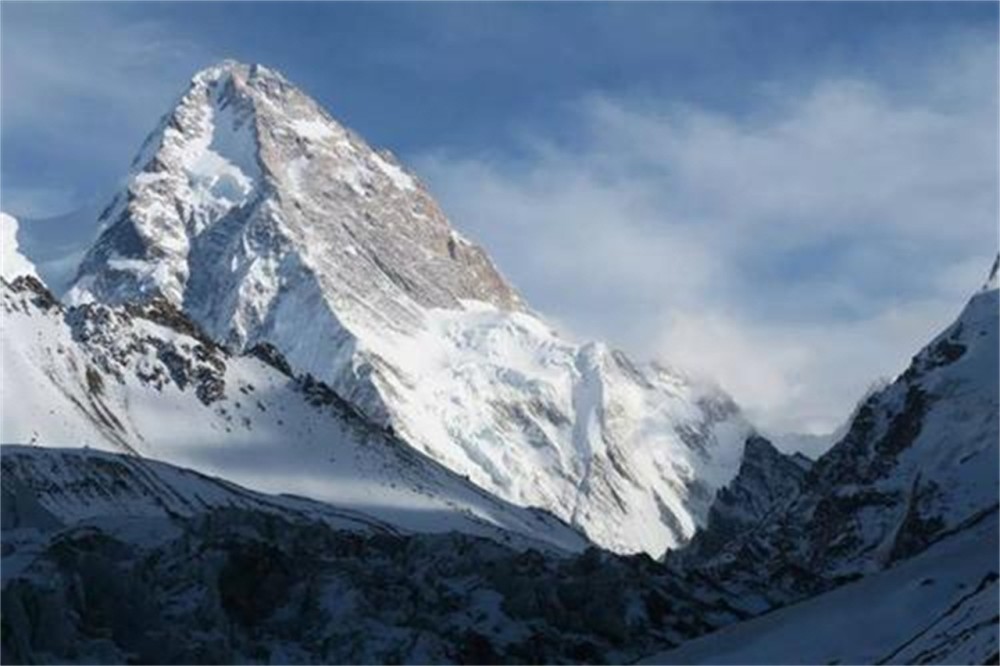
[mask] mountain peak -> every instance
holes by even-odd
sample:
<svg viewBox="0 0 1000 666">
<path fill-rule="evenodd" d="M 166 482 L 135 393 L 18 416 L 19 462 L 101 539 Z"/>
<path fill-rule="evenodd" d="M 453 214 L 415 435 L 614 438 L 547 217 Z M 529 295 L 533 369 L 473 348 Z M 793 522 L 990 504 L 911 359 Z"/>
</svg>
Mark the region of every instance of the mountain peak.
<svg viewBox="0 0 1000 666">
<path fill-rule="evenodd" d="M 230 97 L 239 99 L 243 102 L 266 114 L 323 115 L 327 121 L 334 121 L 304 93 L 279 72 L 258 63 L 249 64 L 228 59 L 202 69 L 193 76 L 188 90 L 181 103 L 194 91 L 221 90 L 227 92 L 228 96 L 207 94 L 206 101 L 224 102 Z M 196 91 L 195 95 L 204 94 Z"/>
<path fill-rule="evenodd" d="M 185 312 L 209 337 L 238 352 L 266 343 L 280 352 L 295 375 L 309 374 L 327 385 L 362 416 L 487 490 L 517 504 L 549 508 L 607 548 L 656 554 L 685 540 L 705 518 L 713 492 L 735 475 L 746 423 L 726 395 L 701 389 L 675 373 L 638 365 L 598 344 L 581 347 L 559 337 L 530 311 L 483 250 L 456 231 L 422 183 L 387 152 L 377 150 L 335 120 L 310 97 L 276 73 L 260 66 L 226 61 L 201 71 L 143 148 L 127 188 L 105 212 L 106 230 L 87 254 L 69 296 L 72 302 L 132 303 L 161 298 Z"/>
<path fill-rule="evenodd" d="M 329 307 L 366 317 L 388 313 L 390 327 L 419 315 L 410 305 L 461 308 L 463 300 L 481 300 L 503 309 L 522 308 L 520 300 L 483 251 L 457 234 L 424 187 L 386 151 L 377 151 L 331 117 L 322 107 L 278 73 L 263 66 L 226 60 L 198 72 L 183 97 L 141 148 L 127 191 L 116 198 L 103 215 L 107 230 L 85 259 L 69 298 L 73 301 L 123 302 L 161 295 L 177 305 L 211 311 L 217 336 L 242 346 L 249 326 L 265 317 L 281 284 L 279 265 L 306 281 L 338 274 L 322 292 L 339 292 Z M 225 263 L 235 275 L 232 285 L 204 285 L 199 277 L 202 260 Z M 367 306 L 382 300 L 409 312 L 390 312 Z M 247 309 L 239 307 L 249 293 L 260 295 Z"/>
<path fill-rule="evenodd" d="M 779 453 L 778 449 L 767 439 L 755 433 L 749 436 L 745 443 L 745 454 L 744 458 L 749 457 L 762 457 L 777 456 Z"/>
</svg>

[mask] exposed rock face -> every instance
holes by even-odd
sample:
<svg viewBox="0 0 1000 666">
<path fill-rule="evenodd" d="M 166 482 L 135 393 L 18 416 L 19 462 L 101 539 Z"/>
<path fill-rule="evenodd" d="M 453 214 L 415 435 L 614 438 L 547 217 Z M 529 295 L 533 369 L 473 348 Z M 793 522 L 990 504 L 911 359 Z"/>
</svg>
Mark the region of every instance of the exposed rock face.
<svg viewBox="0 0 1000 666">
<path fill-rule="evenodd" d="M 1000 304 L 993 277 L 968 303 L 957 320 L 914 357 L 908 368 L 894 382 L 870 395 L 857 410 L 843 439 L 806 471 L 797 468 L 792 460 L 751 441 L 742 470 L 727 490 L 720 493 L 708 527 L 682 559 L 690 565 L 759 594 L 765 606 L 789 601 L 912 557 L 939 540 L 996 514 L 1000 484 L 998 355 Z"/>
<path fill-rule="evenodd" d="M 372 325 L 398 326 L 420 314 L 407 306 L 410 300 L 423 307 L 458 307 L 462 299 L 484 301 L 504 309 L 520 308 L 520 301 L 480 248 L 457 236 L 425 189 L 387 153 L 375 151 L 277 73 L 264 67 L 226 62 L 198 73 L 174 110 L 163 119 L 136 158 L 130 188 L 103 213 L 109 227 L 82 264 L 75 294 L 108 302 L 126 302 L 158 294 L 195 312 L 215 335 L 243 345 L 275 313 L 281 277 L 316 281 L 321 302 L 314 304 L 350 321 L 356 318 Z M 204 271 L 204 263 L 218 264 L 224 271 Z"/>
<path fill-rule="evenodd" d="M 685 542 L 705 519 L 715 490 L 734 476 L 748 426 L 728 396 L 657 365 L 640 365 L 602 345 L 569 343 L 533 314 L 480 248 L 456 233 L 420 182 L 386 153 L 371 148 L 275 71 L 226 61 L 195 76 L 187 92 L 149 138 L 136 160 L 128 188 L 103 213 L 107 229 L 85 258 L 70 296 L 71 302 L 136 303 L 159 298 L 186 312 L 215 341 L 237 351 L 268 345 L 286 358 L 290 371 L 322 380 L 362 415 L 491 493 L 518 504 L 542 507 L 583 528 L 594 542 L 619 551 L 655 554 Z"/>
<path fill-rule="evenodd" d="M 714 555 L 738 538 L 787 509 L 799 498 L 805 478 L 813 462 L 799 454 L 788 455 L 779 451 L 767 440 L 755 434 L 747 440 L 739 472 L 731 483 L 719 491 L 710 511 L 707 528 L 697 532 L 692 542 L 684 551 L 686 558 L 696 564 Z"/>
</svg>

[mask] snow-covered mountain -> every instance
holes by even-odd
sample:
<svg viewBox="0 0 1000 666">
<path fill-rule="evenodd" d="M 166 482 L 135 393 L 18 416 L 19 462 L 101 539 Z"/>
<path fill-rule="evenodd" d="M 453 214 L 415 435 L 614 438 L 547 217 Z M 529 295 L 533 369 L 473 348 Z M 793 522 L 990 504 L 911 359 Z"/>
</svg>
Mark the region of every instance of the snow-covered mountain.
<svg viewBox="0 0 1000 666">
<path fill-rule="evenodd" d="M 641 365 L 599 343 L 578 344 L 559 336 L 504 280 L 483 250 L 457 234 L 417 178 L 329 117 L 315 102 L 270 69 L 227 62 L 202 72 L 141 148 L 127 187 L 100 216 L 104 231 L 84 259 L 65 305 L 48 290 L 17 246 L 17 221 L 2 215 L 0 439 L 3 469 L 4 661 L 148 661 L 152 656 L 180 661 L 529 662 L 668 660 L 723 662 L 996 661 L 997 493 L 1000 486 L 998 264 L 952 325 L 923 349 L 899 377 L 867 394 L 820 458 L 784 453 L 750 428 L 728 396 L 658 364 Z M 689 542 L 662 562 L 587 549 L 587 538 L 611 551 L 655 554 Z"/>
<path fill-rule="evenodd" d="M 225 62 L 198 73 L 178 103 L 146 141 L 135 161 L 127 190 L 116 197 L 102 215 L 105 232 L 87 254 L 69 296 L 71 303 L 131 304 L 161 298 L 188 314 L 217 342 L 242 351 L 266 342 L 281 352 L 296 373 L 308 373 L 326 383 L 364 417 L 493 494 L 517 504 L 545 508 L 582 529 L 597 543 L 620 552 L 646 551 L 655 555 L 686 541 L 706 517 L 715 491 L 735 476 L 748 426 L 728 396 L 657 364 L 640 365 L 599 343 L 575 344 L 554 332 L 501 276 L 484 251 L 457 233 L 422 184 L 388 153 L 372 149 L 279 74 L 264 67 Z"/>
<path fill-rule="evenodd" d="M 0 429 L 4 441 L 47 446 L 87 446 L 162 460 L 272 493 L 293 493 L 325 501 L 409 531 L 434 532 L 456 530 L 534 546 L 578 550 L 586 544 L 581 534 L 544 512 L 518 507 L 494 497 L 412 449 L 390 432 L 367 421 L 325 384 L 309 376 L 294 377 L 278 351 L 261 344 L 237 356 L 211 341 L 185 316 L 163 300 L 125 306 L 86 305 L 66 310 L 36 278 L 24 276 L 0 283 L 2 366 Z"/>
<path fill-rule="evenodd" d="M 996 513 L 1000 483 L 1000 385 L 998 365 L 1000 303 L 996 262 L 985 285 L 972 297 L 955 322 L 928 344 L 895 381 L 870 395 L 856 412 L 844 437 L 804 472 L 795 459 L 762 444 L 749 445 L 743 467 L 728 489 L 720 492 L 708 526 L 680 556 L 690 566 L 726 581 L 732 590 L 742 587 L 742 594 L 760 594 L 764 606 L 785 603 L 861 575 L 881 571 Z"/>
<path fill-rule="evenodd" d="M 641 663 L 995 663 L 999 638 L 997 582 L 1000 577 L 997 522 L 1000 484 L 1000 418 L 998 257 L 984 286 L 972 297 L 955 322 L 928 344 L 896 380 L 869 394 L 855 411 L 841 439 L 813 464 L 800 455 L 782 453 L 762 437 L 750 437 L 738 476 L 718 494 L 707 525 L 684 550 L 669 554 L 668 560 L 686 570 L 691 578 L 715 581 L 725 597 L 738 599 L 738 607 L 761 615 L 648 658 Z"/>
</svg>

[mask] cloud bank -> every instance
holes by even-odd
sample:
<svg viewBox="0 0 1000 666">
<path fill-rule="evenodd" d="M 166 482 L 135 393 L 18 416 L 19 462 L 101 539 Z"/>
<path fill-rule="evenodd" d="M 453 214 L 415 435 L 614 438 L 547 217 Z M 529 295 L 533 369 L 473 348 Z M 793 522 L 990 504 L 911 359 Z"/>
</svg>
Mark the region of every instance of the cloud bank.
<svg viewBox="0 0 1000 666">
<path fill-rule="evenodd" d="M 723 384 L 762 427 L 776 431 L 821 432 L 835 428 L 873 380 L 901 372 L 907 361 L 939 328 L 948 323 L 985 275 L 997 246 L 997 50 L 993 39 L 962 39 L 920 70 L 922 75 L 893 87 L 860 78 L 826 79 L 798 91 L 767 83 L 750 113 L 727 114 L 650 98 L 615 99 L 590 94 L 573 107 L 573 141 L 555 142 L 527 132 L 519 138 L 519 156 L 436 153 L 424 155 L 416 165 L 455 222 L 489 249 L 540 311 L 551 313 L 577 335 L 606 338 L 641 356 L 658 357 Z"/>
</svg>

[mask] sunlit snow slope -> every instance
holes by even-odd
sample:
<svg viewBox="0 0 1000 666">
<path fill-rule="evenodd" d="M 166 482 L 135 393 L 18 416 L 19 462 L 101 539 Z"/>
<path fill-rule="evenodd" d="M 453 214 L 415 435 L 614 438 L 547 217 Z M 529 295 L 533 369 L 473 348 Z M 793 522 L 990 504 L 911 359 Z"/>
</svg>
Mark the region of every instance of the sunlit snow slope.
<svg viewBox="0 0 1000 666">
<path fill-rule="evenodd" d="M 36 279 L 21 277 L 2 283 L 2 370 L 0 432 L 3 442 L 52 446 L 86 446 L 150 457 L 222 477 L 262 492 L 298 494 L 333 504 L 412 531 L 460 531 L 578 549 L 586 543 L 582 537 L 552 517 L 498 500 L 412 449 L 390 433 L 367 422 L 323 383 L 307 377 L 294 378 L 278 352 L 262 346 L 236 356 L 206 339 L 190 321 L 162 300 L 125 308 L 93 304 L 65 310 Z"/>
</svg>

